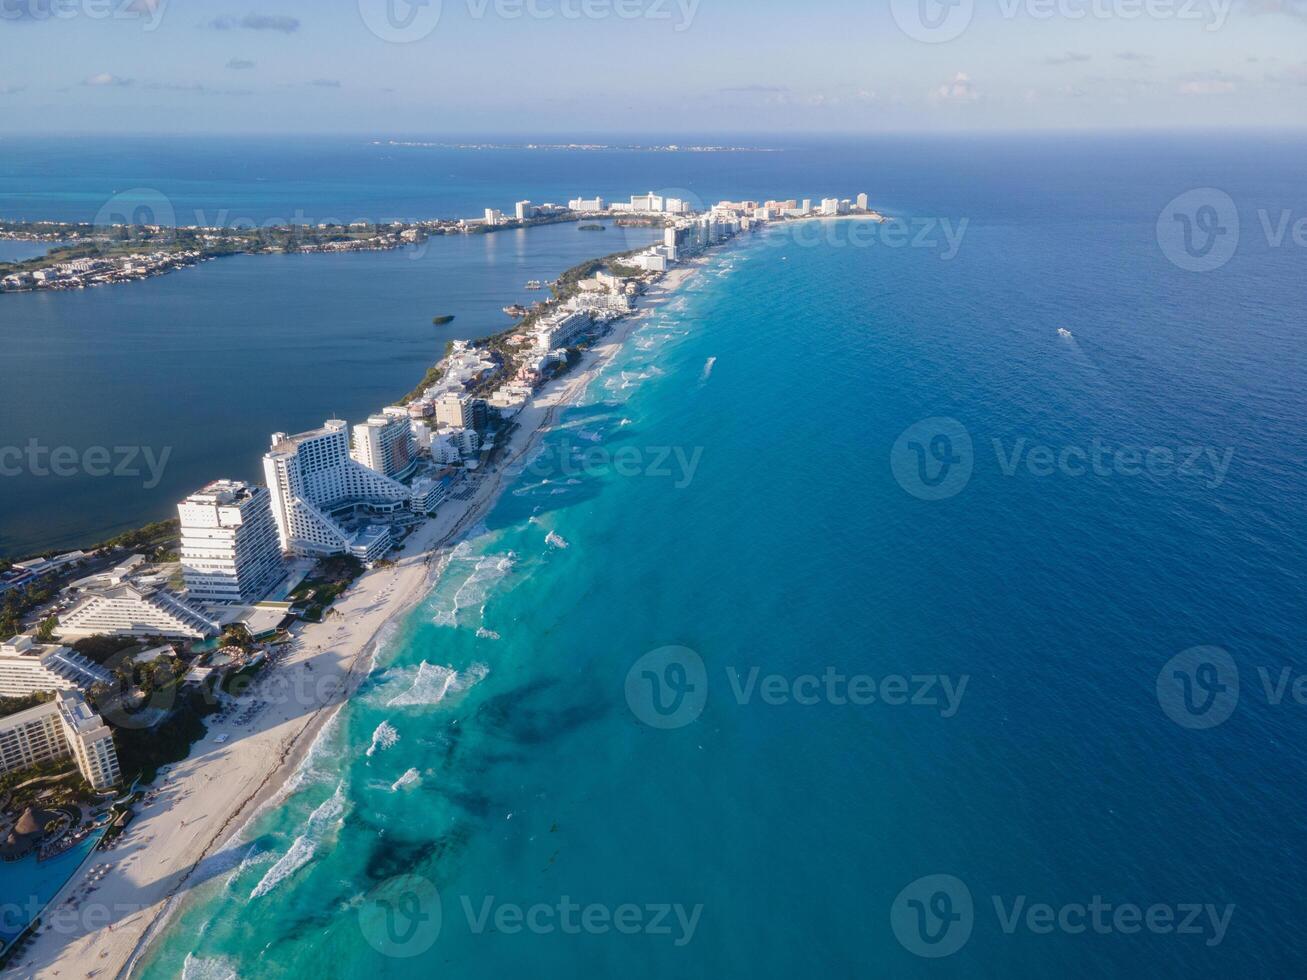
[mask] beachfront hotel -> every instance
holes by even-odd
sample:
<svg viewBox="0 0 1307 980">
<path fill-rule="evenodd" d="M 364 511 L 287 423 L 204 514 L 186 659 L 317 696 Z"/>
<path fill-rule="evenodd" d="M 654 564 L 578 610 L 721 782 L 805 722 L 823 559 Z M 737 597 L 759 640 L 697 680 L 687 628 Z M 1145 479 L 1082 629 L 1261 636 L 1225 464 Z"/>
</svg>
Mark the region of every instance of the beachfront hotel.
<svg viewBox="0 0 1307 980">
<path fill-rule="evenodd" d="M 118 757 L 110 730 L 79 694 L 61 691 L 49 702 L 0 719 L 0 774 L 24 770 L 37 765 L 71 757 L 88 783 L 97 790 L 108 790 L 120 781 L 121 775 Z"/>
<path fill-rule="evenodd" d="M 178 503 L 181 564 L 189 600 L 206 602 L 247 603 L 261 600 L 282 578 L 284 571 L 277 526 L 273 513 L 270 492 L 264 487 L 236 480 L 217 480 Z"/>
<path fill-rule="evenodd" d="M 265 476 L 272 498 L 272 507 L 282 550 L 295 555 L 314 556 L 355 553 L 357 543 L 367 555 L 381 546 L 371 538 L 356 543 L 358 535 L 347 530 L 338 520 L 348 514 L 393 515 L 407 509 L 412 491 L 403 484 L 365 466 L 351 457 L 347 421 L 328 420 L 322 428 L 297 435 L 273 433 L 270 450 L 264 457 Z"/>
<path fill-rule="evenodd" d="M 413 472 L 418 462 L 413 452 L 413 429 L 407 409 L 400 409 L 394 414 L 385 413 L 370 417 L 367 422 L 354 426 L 354 446 L 351 453 L 353 459 L 377 473 L 393 479 L 401 479 Z"/>
<path fill-rule="evenodd" d="M 29 634 L 22 634 L 0 644 L 0 697 L 23 697 L 34 693 L 48 691 L 85 691 L 97 683 L 109 683 L 112 679 L 109 672 L 62 645 L 41 643 Z"/>
<path fill-rule="evenodd" d="M 137 555 L 104 572 L 77 581 L 69 588 L 80 596 L 77 603 L 69 612 L 60 615 L 55 635 L 64 640 L 74 640 L 99 635 L 107 635 L 199 640 L 220 633 L 219 624 L 187 600 L 173 593 L 167 586 L 168 574 L 146 566 L 143 556 Z"/>
</svg>

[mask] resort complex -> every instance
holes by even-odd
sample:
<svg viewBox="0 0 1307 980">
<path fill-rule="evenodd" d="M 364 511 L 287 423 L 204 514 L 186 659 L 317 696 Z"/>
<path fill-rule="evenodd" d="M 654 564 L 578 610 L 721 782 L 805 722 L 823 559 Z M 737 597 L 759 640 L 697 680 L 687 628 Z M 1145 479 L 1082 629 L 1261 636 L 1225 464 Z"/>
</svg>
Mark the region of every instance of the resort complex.
<svg viewBox="0 0 1307 980">
<path fill-rule="evenodd" d="M 0 775 L 24 770 L 70 757 L 89 786 L 99 791 L 111 789 L 120 782 L 119 762 L 111 731 L 80 694 L 60 690 L 49 702 L 0 718 Z"/>
<path fill-rule="evenodd" d="M 88 827 L 122 826 L 140 815 L 156 827 L 172 818 L 150 808 L 151 794 L 133 791 L 112 816 L 106 792 L 167 769 L 204 740 L 217 758 L 238 759 L 228 795 L 254 797 L 265 766 L 286 751 L 277 738 L 306 714 L 317 727 L 357 682 L 356 664 L 401 602 L 415 602 L 429 586 L 437 552 L 454 541 L 495 501 L 508 467 L 521 460 L 587 379 L 580 366 L 613 354 L 606 335 L 641 310 L 641 298 L 674 289 L 703 252 L 774 221 L 820 216 L 810 202 L 726 202 L 700 213 L 680 198 L 648 193 L 611 206 L 600 197 L 578 198 L 566 206 L 519 202 L 508 212 L 489 207 L 482 218 L 457 221 L 461 233 L 583 218 L 627 221 L 655 229 L 656 243 L 587 261 L 548 284 L 552 294 L 529 307 L 512 307 L 513 325 L 481 340 L 454 340 L 415 390 L 356 422 L 331 417 L 309 432 L 272 432 L 262 459 L 263 483 L 217 478 L 176 502 L 176 522 L 128 535 L 124 544 L 21 562 L 6 569 L 0 588 L 32 598 L 17 634 L 0 646 L 0 756 L 0 776 L 19 793 L 20 812 L 0 813 L 0 831 L 10 827 L 9 857 L 54 852 L 43 828 L 71 828 L 78 805 L 87 811 Z M 8 277 L 5 289 L 71 288 L 123 279 L 96 262 Z M 63 805 L 64 822 L 38 805 L 49 792 L 69 796 L 74 768 L 98 799 Z M 177 801 L 180 826 L 220 827 L 225 807 L 192 808 Z M 395 242 L 413 242 L 443 226 L 418 225 L 390 230 Z M 268 693 L 291 671 L 299 684 L 293 697 Z M 161 256 L 141 269 L 166 272 L 169 243 L 160 242 Z M 543 292 L 547 284 L 532 279 L 526 288 Z M 836 214 L 855 206 L 836 201 Z M 189 250 L 177 262 L 197 260 Z"/>
</svg>

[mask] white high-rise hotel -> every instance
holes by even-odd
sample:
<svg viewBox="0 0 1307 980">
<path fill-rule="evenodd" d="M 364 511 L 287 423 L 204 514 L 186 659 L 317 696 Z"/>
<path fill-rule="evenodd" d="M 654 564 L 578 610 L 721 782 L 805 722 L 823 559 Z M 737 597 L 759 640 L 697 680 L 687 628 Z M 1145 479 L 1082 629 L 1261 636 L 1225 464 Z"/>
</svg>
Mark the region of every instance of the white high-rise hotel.
<svg viewBox="0 0 1307 980">
<path fill-rule="evenodd" d="M 190 600 L 247 603 L 260 600 L 279 582 L 284 572 L 277 526 L 273 516 L 270 493 L 263 487 L 233 480 L 218 480 L 188 497 L 178 505 L 181 530 L 181 564 Z"/>
<path fill-rule="evenodd" d="M 348 553 L 353 549 L 355 536 L 340 525 L 335 516 L 348 511 L 387 514 L 406 510 L 412 493 L 409 488 L 351 458 L 347 421 L 329 419 L 321 429 L 291 436 L 284 433 L 273 433 L 271 451 L 264 456 L 264 469 L 282 550 L 296 554 L 315 555 Z"/>
<path fill-rule="evenodd" d="M 354 426 L 354 448 L 351 455 L 356 461 L 374 471 L 387 477 L 398 479 L 408 475 L 418 463 L 413 452 L 413 433 L 410 419 L 405 411 L 401 414 L 384 414 L 370 417 L 367 422 Z"/>
</svg>

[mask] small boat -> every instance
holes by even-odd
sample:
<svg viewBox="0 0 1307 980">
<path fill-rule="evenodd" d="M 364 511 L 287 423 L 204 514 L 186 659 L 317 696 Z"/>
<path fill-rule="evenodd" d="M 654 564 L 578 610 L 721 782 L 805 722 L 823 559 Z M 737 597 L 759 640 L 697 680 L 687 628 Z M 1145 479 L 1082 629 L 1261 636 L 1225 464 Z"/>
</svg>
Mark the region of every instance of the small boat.
<svg viewBox="0 0 1307 980">
<path fill-rule="evenodd" d="M 532 280 L 527 282 L 525 288 L 534 291 L 543 289 L 544 285 L 540 280 Z"/>
<path fill-rule="evenodd" d="M 1070 340 L 1073 336 L 1072 332 L 1066 328 L 1062 327 L 1058 328 L 1058 332 L 1059 336 Z"/>
<path fill-rule="evenodd" d="M 454 315 L 444 315 L 440 316 L 433 317 L 433 325 L 441 326 L 442 325 L 446 325 L 454 321 L 455 317 Z"/>
<path fill-rule="evenodd" d="M 530 311 L 525 307 L 518 304 L 503 307 L 503 312 L 511 317 L 518 318 L 526 316 Z"/>
</svg>

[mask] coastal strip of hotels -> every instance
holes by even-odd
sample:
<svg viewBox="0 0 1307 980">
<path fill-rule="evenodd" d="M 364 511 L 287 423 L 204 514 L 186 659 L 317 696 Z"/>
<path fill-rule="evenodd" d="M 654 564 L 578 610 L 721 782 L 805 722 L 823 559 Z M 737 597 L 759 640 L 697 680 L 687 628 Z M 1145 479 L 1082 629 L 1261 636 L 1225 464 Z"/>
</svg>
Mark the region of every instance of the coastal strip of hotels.
<svg viewBox="0 0 1307 980">
<path fill-rule="evenodd" d="M 271 799 L 359 680 L 384 625 L 427 593 L 440 566 L 435 558 L 487 512 L 517 463 L 630 336 L 640 310 L 663 301 L 691 273 L 707 250 L 773 222 L 848 215 L 880 220 L 866 200 L 724 202 L 700 213 L 673 198 L 646 193 L 616 206 L 596 197 L 568 202 L 567 213 L 600 219 L 624 216 L 662 223 L 662 243 L 587 263 L 553 283 L 553 295 L 494 337 L 454 342 L 415 392 L 356 424 L 333 418 L 308 433 L 273 432 L 263 459 L 264 484 L 218 478 L 178 502 L 174 557 L 111 548 L 19 561 L 0 577 L 0 598 L 43 582 L 57 585 L 29 628 L 0 644 L 0 859 L 38 861 L 99 833 L 99 846 L 47 906 L 13 921 L 8 906 L 0 910 L 1 961 L 30 972 L 125 975 L 178 900 L 197 866 Z M 121 909 L 105 923 L 70 914 L 86 896 L 85 876 L 94 874 L 99 900 Z M 198 722 L 192 742 L 162 747 L 192 714 Z M 517 223 L 540 215 L 536 206 L 524 200 L 514 208 Z M 507 219 L 493 208 L 481 220 L 492 227 Z M 116 861 L 123 852 L 149 855 L 148 861 Z"/>
</svg>

